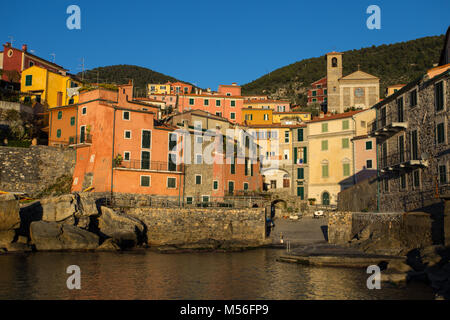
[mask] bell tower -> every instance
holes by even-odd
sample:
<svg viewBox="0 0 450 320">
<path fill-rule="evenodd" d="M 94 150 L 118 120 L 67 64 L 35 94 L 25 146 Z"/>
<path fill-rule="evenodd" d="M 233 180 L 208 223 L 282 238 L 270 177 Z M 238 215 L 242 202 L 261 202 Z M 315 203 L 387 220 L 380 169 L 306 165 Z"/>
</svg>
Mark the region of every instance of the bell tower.
<svg viewBox="0 0 450 320">
<path fill-rule="evenodd" d="M 328 112 L 342 112 L 340 104 L 340 93 L 339 80 L 342 76 L 343 70 L 342 61 L 342 57 L 343 53 L 336 52 L 332 52 L 327 54 L 327 96 Z"/>
</svg>

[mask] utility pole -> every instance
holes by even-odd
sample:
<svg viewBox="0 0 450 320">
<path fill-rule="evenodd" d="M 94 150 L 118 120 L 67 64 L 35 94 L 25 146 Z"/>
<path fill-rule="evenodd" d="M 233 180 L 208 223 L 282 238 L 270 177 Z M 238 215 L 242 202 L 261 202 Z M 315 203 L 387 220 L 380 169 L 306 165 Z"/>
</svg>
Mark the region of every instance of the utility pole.
<svg viewBox="0 0 450 320">
<path fill-rule="evenodd" d="M 52 61 L 53 60 L 52 62 L 55 63 L 56 58 L 56 54 L 54 53 L 52 53 L 49 55 L 53 57 Z"/>
<path fill-rule="evenodd" d="M 82 57 L 81 59 L 82 65 L 81 63 L 82 75 L 82 81 L 84 81 L 84 57 Z"/>
</svg>

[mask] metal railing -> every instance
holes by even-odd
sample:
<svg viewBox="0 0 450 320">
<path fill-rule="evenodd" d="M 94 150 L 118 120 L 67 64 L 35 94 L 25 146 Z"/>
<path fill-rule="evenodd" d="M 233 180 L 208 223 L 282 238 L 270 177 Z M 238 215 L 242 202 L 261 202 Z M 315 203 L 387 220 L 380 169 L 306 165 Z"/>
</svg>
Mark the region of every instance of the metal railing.
<svg viewBox="0 0 450 320">
<path fill-rule="evenodd" d="M 113 168 L 118 168 L 129 169 L 140 170 L 159 171 L 180 172 L 184 172 L 184 164 L 177 164 L 170 162 L 155 161 L 145 160 L 139 160 L 133 159 L 127 160 L 121 159 L 123 160 L 113 159 Z"/>
<path fill-rule="evenodd" d="M 79 144 L 88 143 L 92 143 L 92 135 L 90 134 L 85 134 L 83 135 L 77 136 L 73 136 L 69 137 L 69 142 L 68 140 L 69 145 L 72 144 Z"/>
<path fill-rule="evenodd" d="M 379 115 L 377 120 L 372 120 L 374 121 L 368 123 L 368 131 L 369 133 L 373 133 L 377 131 L 390 125 L 395 122 L 401 122 L 399 123 L 405 122 L 405 117 L 404 112 L 400 112 L 396 111 L 395 112 L 391 112 L 386 114 Z"/>
<path fill-rule="evenodd" d="M 404 150 L 386 154 L 386 155 L 381 154 L 380 157 L 380 168 L 384 168 L 388 167 L 395 166 L 405 163 L 412 160 L 420 160 L 418 149 L 415 149 L 417 150 L 413 152 L 412 153 L 410 148 L 405 148 Z"/>
</svg>

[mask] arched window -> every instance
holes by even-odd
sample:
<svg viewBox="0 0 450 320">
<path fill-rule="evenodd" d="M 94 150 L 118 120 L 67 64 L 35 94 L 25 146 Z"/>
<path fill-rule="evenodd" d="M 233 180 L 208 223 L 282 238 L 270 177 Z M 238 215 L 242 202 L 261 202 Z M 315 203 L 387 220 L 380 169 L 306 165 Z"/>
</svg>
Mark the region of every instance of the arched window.
<svg viewBox="0 0 450 320">
<path fill-rule="evenodd" d="M 337 58 L 335 57 L 333 58 L 332 59 L 332 67 L 337 67 L 338 61 L 337 63 Z"/>
<path fill-rule="evenodd" d="M 325 191 L 324 193 L 323 191 L 322 198 L 322 205 L 330 205 L 330 195 L 329 193 Z"/>
<path fill-rule="evenodd" d="M 283 188 L 289 188 L 290 186 L 290 179 L 288 174 L 284 174 L 283 179 Z"/>
</svg>

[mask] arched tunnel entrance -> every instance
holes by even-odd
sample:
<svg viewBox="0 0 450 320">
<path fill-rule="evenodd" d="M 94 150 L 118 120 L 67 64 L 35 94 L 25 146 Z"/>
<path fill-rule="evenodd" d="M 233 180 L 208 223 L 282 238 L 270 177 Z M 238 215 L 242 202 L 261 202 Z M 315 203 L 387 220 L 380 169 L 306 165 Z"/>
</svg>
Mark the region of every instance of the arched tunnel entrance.
<svg viewBox="0 0 450 320">
<path fill-rule="evenodd" d="M 282 210 L 283 211 L 285 211 L 287 206 L 287 202 L 285 200 L 281 199 L 276 199 L 271 202 L 271 214 L 270 216 L 272 220 L 275 217 L 281 217 Z"/>
</svg>

